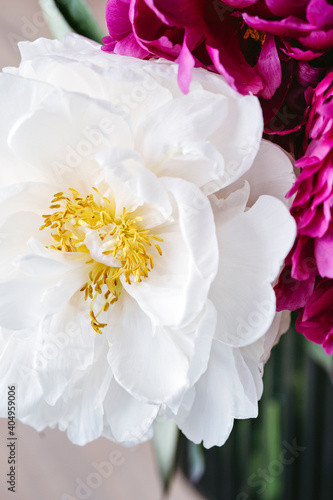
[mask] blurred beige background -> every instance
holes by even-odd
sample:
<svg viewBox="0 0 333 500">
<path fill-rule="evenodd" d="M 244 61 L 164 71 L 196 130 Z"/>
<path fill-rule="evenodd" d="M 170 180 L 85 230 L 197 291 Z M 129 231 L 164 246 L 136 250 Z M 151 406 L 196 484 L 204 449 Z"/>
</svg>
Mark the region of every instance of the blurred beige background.
<svg viewBox="0 0 333 500">
<path fill-rule="evenodd" d="M 7 420 L 0 418 L 0 500 L 14 499 L 19 500 L 77 500 L 81 499 L 100 500 L 162 500 L 162 492 L 151 443 L 147 443 L 128 450 L 102 438 L 84 447 L 79 447 L 71 444 L 64 433 L 49 429 L 39 434 L 31 428 L 17 422 L 17 490 L 15 494 L 7 491 L 6 476 L 8 471 Z M 0 67 L 17 65 L 19 61 L 19 53 L 16 45 L 19 40 L 33 40 L 39 37 L 52 37 L 42 14 L 38 0 L 0 0 Z M 187 483 L 179 472 L 172 485 L 168 500 L 200 500 L 201 498 Z M 89 4 L 106 34 L 104 14 L 106 0 L 90 0 Z M 114 458 L 113 470 L 104 463 L 110 461 L 110 456 Z M 99 468 L 103 461 L 104 469 Z"/>
</svg>

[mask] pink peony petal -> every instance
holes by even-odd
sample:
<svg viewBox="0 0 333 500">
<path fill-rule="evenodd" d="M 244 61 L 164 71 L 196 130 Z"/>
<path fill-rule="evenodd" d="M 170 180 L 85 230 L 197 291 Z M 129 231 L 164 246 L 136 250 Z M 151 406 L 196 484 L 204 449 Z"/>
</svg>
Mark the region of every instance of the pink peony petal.
<svg viewBox="0 0 333 500">
<path fill-rule="evenodd" d="M 247 13 L 243 13 L 243 18 L 247 25 L 257 30 L 261 30 L 267 33 L 283 37 L 296 37 L 305 36 L 313 31 L 313 27 L 300 19 L 291 16 L 281 20 L 268 20 L 262 19 L 257 16 L 251 16 Z"/>
<path fill-rule="evenodd" d="M 130 0 L 108 0 L 106 7 L 106 21 L 110 36 L 116 39 L 120 39 L 129 34 L 132 30 L 131 23 L 129 19 L 129 10 Z"/>
<path fill-rule="evenodd" d="M 309 0 L 266 0 L 266 3 L 271 12 L 275 15 L 280 17 L 297 16 L 301 17 L 304 15 L 306 6 Z"/>
<path fill-rule="evenodd" d="M 315 241 L 315 255 L 317 263 L 319 273 L 322 277 L 333 278 L 333 226 L 331 223 L 330 228 L 322 238 L 317 238 Z"/>
<path fill-rule="evenodd" d="M 268 99 L 272 97 L 281 84 L 282 78 L 281 66 L 277 51 L 274 37 L 271 35 L 266 35 L 262 48 L 259 59 L 255 67 L 262 79 L 265 85 L 262 95 L 263 99 Z"/>
<path fill-rule="evenodd" d="M 306 16 L 309 22 L 313 25 L 318 27 L 322 27 L 326 26 L 333 25 L 333 6 L 329 4 L 326 0 L 311 0 L 308 4 L 306 12 Z"/>
<path fill-rule="evenodd" d="M 188 94 L 192 75 L 192 70 L 195 65 L 195 61 L 193 56 L 190 51 L 186 43 L 186 34 L 184 41 L 179 57 L 175 60 L 179 63 L 178 78 L 178 83 L 181 90 L 184 94 Z"/>
</svg>

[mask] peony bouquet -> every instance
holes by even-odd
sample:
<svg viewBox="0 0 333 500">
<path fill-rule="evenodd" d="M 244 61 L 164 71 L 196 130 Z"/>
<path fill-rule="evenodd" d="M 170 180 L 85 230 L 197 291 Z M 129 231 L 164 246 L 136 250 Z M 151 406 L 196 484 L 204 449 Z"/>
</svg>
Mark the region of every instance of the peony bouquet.
<svg viewBox="0 0 333 500">
<path fill-rule="evenodd" d="M 295 329 L 324 348 L 327 355 L 333 354 L 333 62 L 333 6 L 325 0 L 294 2 L 271 0 L 195 0 L 163 2 L 159 0 L 108 0 L 105 13 L 109 34 L 101 44 L 73 32 L 60 41 L 44 39 L 20 43 L 21 62 L 18 67 L 6 67 L 0 76 L 2 118 L 0 124 L 1 157 L 0 198 L 1 271 L 0 292 L 1 385 L 4 393 L 9 383 L 20 388 L 16 418 L 40 431 L 46 427 L 60 427 L 74 444 L 83 445 L 102 436 L 128 446 L 150 439 L 159 425 L 172 421 L 190 441 L 208 448 L 225 444 L 235 420 L 256 417 L 263 388 L 263 370 L 272 348 L 289 328 L 290 311 L 299 311 Z M 0 415 L 6 417 L 8 408 L 3 398 Z"/>
</svg>

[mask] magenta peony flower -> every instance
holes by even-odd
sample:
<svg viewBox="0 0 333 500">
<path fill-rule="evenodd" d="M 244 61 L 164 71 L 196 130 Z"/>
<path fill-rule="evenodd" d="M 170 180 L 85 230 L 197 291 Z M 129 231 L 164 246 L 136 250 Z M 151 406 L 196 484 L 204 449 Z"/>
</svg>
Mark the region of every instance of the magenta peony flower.
<svg viewBox="0 0 333 500">
<path fill-rule="evenodd" d="M 288 196 L 296 195 L 292 205 L 291 212 L 297 223 L 298 235 L 293 248 L 286 260 L 286 266 L 275 289 L 279 310 L 287 309 L 292 310 L 302 308 L 295 328 L 313 342 L 321 343 L 328 354 L 333 354 L 333 220 L 332 216 L 333 210 L 333 71 L 324 78 L 314 91 L 311 104 L 308 111 L 304 145 L 305 153 L 295 164 L 302 170 Z"/>
<path fill-rule="evenodd" d="M 306 106 L 304 92 L 308 86 L 315 87 L 322 76 L 322 68 L 327 66 L 324 55 L 333 45 L 333 7 L 324 0 L 304 0 L 300 2 L 290 2 L 286 0 L 228 0 L 224 2 L 220 0 L 171 0 L 167 2 L 160 0 L 109 0 L 106 9 L 106 18 L 110 36 L 104 39 L 104 50 L 144 58 L 156 56 L 179 62 L 178 82 L 183 92 L 188 92 L 193 66 L 203 67 L 222 74 L 230 85 L 241 93 L 246 94 L 250 92 L 260 97 L 266 123 L 272 122 L 266 128 L 267 132 L 276 133 L 299 128 Z M 313 67 L 308 62 L 320 58 Z"/>
<path fill-rule="evenodd" d="M 305 335 L 310 340 L 323 346 L 327 354 L 333 354 L 333 310 L 332 306 L 333 300 L 333 280 L 323 279 L 318 278 L 313 294 L 298 316 L 296 323 L 296 329 Z"/>
<path fill-rule="evenodd" d="M 333 223 L 332 219 L 333 195 L 333 71 L 316 87 L 308 115 L 308 120 L 305 132 L 305 144 L 309 143 L 304 156 L 296 162 L 296 166 L 300 168 L 301 172 L 288 196 L 296 195 L 291 211 L 297 223 L 298 231 L 298 236 L 290 257 L 290 263 L 292 267 L 291 276 L 299 281 L 307 279 L 316 272 L 322 277 L 333 278 Z M 306 259 L 316 265 L 303 266 Z"/>
</svg>

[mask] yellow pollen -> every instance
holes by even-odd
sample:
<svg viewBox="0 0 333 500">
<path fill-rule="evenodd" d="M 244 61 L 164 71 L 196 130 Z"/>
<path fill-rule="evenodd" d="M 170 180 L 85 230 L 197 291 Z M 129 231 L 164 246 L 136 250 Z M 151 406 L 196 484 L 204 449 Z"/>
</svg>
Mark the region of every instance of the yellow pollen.
<svg viewBox="0 0 333 500">
<path fill-rule="evenodd" d="M 261 45 L 263 45 L 266 36 L 265 32 L 256 30 L 257 29 L 249 28 L 248 28 L 245 33 L 243 37 L 244 39 L 248 39 L 250 37 L 256 41 L 260 41 Z"/>
<path fill-rule="evenodd" d="M 123 208 L 121 216 L 116 216 L 116 207 L 114 199 L 110 200 L 99 193 L 97 189 L 92 188 L 100 197 L 104 204 L 99 204 L 94 199 L 94 195 L 90 194 L 84 198 L 74 189 L 70 188 L 71 198 L 67 196 L 62 192 L 56 193 L 51 203 L 50 208 L 58 211 L 43 216 L 44 222 L 40 229 L 50 228 L 56 231 L 50 234 L 56 243 L 49 248 L 64 252 L 82 252 L 89 255 L 88 263 L 91 269 L 88 280 L 80 291 L 84 293 L 85 300 L 90 299 L 90 315 L 92 328 L 98 333 L 107 325 L 98 321 L 99 314 L 107 309 L 118 300 L 122 288 L 120 278 L 123 274 L 126 282 L 131 285 L 131 280 L 135 282 L 141 282 L 154 267 L 154 259 L 152 254 L 147 251 L 147 247 L 155 247 L 159 255 L 163 255 L 159 245 L 151 240 L 162 242 L 163 240 L 149 231 L 138 227 L 143 221 L 142 217 L 135 217 L 135 212 L 128 212 Z M 101 241 L 107 249 L 103 251 L 103 255 L 109 255 L 118 262 L 119 266 L 111 266 L 98 262 L 91 258 L 89 250 L 84 242 L 86 234 L 83 228 L 96 230 Z M 104 295 L 104 303 L 96 315 L 94 311 L 95 302 L 99 295 Z"/>
</svg>

